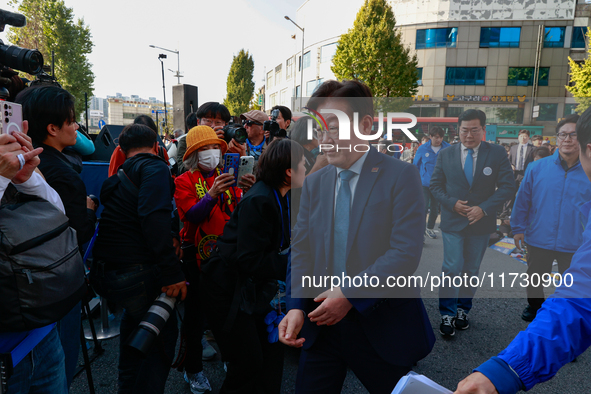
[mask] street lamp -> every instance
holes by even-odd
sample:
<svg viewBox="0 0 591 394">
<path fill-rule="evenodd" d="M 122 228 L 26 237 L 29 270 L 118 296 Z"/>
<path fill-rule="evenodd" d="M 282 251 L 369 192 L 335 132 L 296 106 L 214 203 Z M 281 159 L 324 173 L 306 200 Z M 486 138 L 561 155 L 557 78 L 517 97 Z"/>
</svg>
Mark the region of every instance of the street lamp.
<svg viewBox="0 0 591 394">
<path fill-rule="evenodd" d="M 161 59 L 166 59 L 168 55 L 164 54 L 159 54 L 158 59 L 161 63 L 162 67 L 162 77 L 163 87 L 164 103 L 165 117 L 164 121 L 165 125 L 165 132 L 167 128 L 167 109 L 166 105 L 165 86 L 164 69 L 163 60 Z"/>
<path fill-rule="evenodd" d="M 178 81 L 178 84 L 180 84 L 180 78 L 184 76 L 180 75 L 180 52 L 177 50 L 172 50 L 160 47 L 153 45 L 148 45 L 152 48 L 156 48 L 167 51 L 173 53 L 177 55 L 177 69 L 175 77 L 177 77 Z M 170 70 L 170 71 L 174 72 L 175 71 Z"/>
<path fill-rule="evenodd" d="M 302 110 L 303 90 L 303 81 L 304 57 L 303 59 L 304 53 L 304 28 L 303 28 L 298 25 L 288 16 L 284 16 L 285 19 L 293 23 L 296 27 L 302 31 L 302 44 L 300 64 L 300 72 L 301 76 L 300 91 L 300 111 Z"/>
</svg>

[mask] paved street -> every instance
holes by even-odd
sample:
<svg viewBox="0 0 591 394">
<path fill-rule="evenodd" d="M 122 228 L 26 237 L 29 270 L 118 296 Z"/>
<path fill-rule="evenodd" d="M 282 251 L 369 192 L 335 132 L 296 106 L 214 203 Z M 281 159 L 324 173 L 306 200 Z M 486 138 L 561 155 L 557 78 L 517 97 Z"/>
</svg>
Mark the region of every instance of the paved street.
<svg viewBox="0 0 591 394">
<path fill-rule="evenodd" d="M 494 289 L 494 293 L 488 290 L 487 295 L 510 297 L 514 298 L 476 298 L 470 316 L 470 328 L 464 332 L 457 332 L 452 340 L 443 340 L 438 332 L 439 318 L 436 298 L 425 298 L 425 302 L 431 321 L 436 333 L 437 341 L 431 354 L 419 363 L 414 371 L 425 375 L 453 391 L 459 381 L 468 374 L 476 366 L 503 349 L 517 333 L 527 327 L 527 323 L 520 319 L 520 315 L 525 305 L 525 290 Z M 591 358 L 588 351 L 561 370 L 554 379 L 533 389 L 530 393 L 550 394 L 591 393 L 591 384 L 588 379 L 588 374 L 591 369 Z M 92 364 L 92 369 L 96 392 L 100 394 L 115 393 L 116 389 L 118 347 L 118 338 L 103 342 L 106 352 Z M 488 248 L 481 267 L 481 272 L 525 272 L 525 266 L 518 261 Z M 443 244 L 440 236 L 435 240 L 428 239 L 424 248 L 419 273 L 440 270 L 443 253 Z M 286 358 L 282 393 L 293 393 L 297 367 L 298 351 L 289 348 Z M 221 386 L 224 374 L 222 363 L 218 359 L 211 362 L 205 362 L 205 372 L 211 383 L 215 394 Z M 184 381 L 181 373 L 172 370 L 167 385 L 166 393 L 190 393 L 188 386 Z M 342 393 L 368 393 L 350 371 Z M 73 381 L 72 394 L 88 393 L 87 377 L 83 372 Z M 405 316 L 400 316 L 400 324 L 405 324 Z M 426 291 L 424 296 L 434 295 Z"/>
</svg>

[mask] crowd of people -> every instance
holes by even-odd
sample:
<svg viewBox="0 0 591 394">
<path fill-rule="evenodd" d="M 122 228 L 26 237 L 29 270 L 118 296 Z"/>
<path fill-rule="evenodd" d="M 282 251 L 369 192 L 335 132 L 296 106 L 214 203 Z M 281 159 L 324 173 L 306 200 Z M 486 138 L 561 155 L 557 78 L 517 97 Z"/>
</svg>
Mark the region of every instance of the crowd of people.
<svg viewBox="0 0 591 394">
<path fill-rule="evenodd" d="M 47 200 L 66 215 L 80 249 L 95 236 L 88 279 L 94 292 L 122 308 L 118 381 L 118 393 L 163 393 L 173 362 L 195 394 L 212 391 L 202 363 L 217 355 L 204 333 L 211 330 L 227 372 L 220 393 L 280 393 L 285 346 L 302 348 L 295 388 L 297 393 L 340 393 L 348 367 L 371 393 L 390 393 L 400 378 L 433 349 L 435 337 L 417 287 L 384 293 L 346 284 L 305 289 L 301 277 L 373 276 L 380 280 L 415 273 L 426 238 L 437 239 L 435 227 L 439 214 L 444 250 L 441 272 L 447 276 L 476 276 L 498 219 L 506 225 L 518 248 L 527 249 L 528 276 L 549 274 L 556 259 L 562 272 L 577 274 L 576 286 L 560 288 L 546 301 L 542 286 L 527 286 L 527 305 L 521 317 L 532 324 L 502 353 L 475 369 L 475 373 L 459 384 L 457 393 L 514 393 L 549 378 L 591 344 L 588 292 L 589 270 L 584 262 L 589 252 L 588 215 L 591 192 L 591 110 L 565 118 L 556 127 L 557 146 L 554 151 L 526 129 L 519 132 L 518 143 L 510 147 L 485 141 L 486 115 L 472 108 L 459 115 L 457 142 L 447 143 L 444 130 L 436 126 L 400 154 L 375 149 L 364 137 L 373 133 L 374 111 L 370 88 L 358 81 L 328 81 L 317 87 L 307 107 L 323 116 L 324 127 L 308 116 L 294 120 L 288 107 L 279 106 L 276 121 L 289 138 L 274 137 L 264 128 L 270 117 L 264 111 L 252 110 L 234 117 L 223 104 L 208 101 L 187 117 L 185 130 L 176 130 L 165 149 L 158 143 L 156 126 L 150 117 L 140 116 L 122 131 L 99 197 L 103 210 L 97 228 L 96 201 L 88 195 L 81 177 L 82 156 L 91 153 L 91 140 L 76 124 L 73 96 L 57 86 L 28 87 L 15 98 L 23 107 L 23 133 L 0 134 L 0 190 L 4 209 L 11 206 L 22 193 Z M 68 393 L 80 350 L 81 299 L 55 322 L 24 332 L 0 332 L 0 353 L 7 353 L 23 342 L 28 346 L 5 383 L 9 393 Z M 448 285 L 439 288 L 440 335 L 446 339 L 470 327 L 469 318 L 476 287 Z M 253 173 L 237 178 L 221 168 L 226 152 L 253 157 Z M 343 139 L 333 109 L 358 120 L 350 139 Z M 234 120 L 246 129 L 245 142 L 224 138 L 227 125 Z M 154 343 L 138 346 L 136 337 L 141 328 L 156 334 Z M 182 356 L 173 361 L 180 331 Z M 170 157 L 176 159 L 176 173 L 171 173 Z M 312 139 L 307 128 L 314 123 Z"/>
</svg>

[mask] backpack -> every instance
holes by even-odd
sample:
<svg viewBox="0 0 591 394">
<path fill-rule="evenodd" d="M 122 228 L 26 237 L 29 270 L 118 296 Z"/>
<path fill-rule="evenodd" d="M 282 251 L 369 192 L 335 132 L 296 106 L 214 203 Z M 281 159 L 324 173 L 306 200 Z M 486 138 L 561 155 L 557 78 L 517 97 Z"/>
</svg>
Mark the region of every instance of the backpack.
<svg viewBox="0 0 591 394">
<path fill-rule="evenodd" d="M 69 227 L 69 220 L 59 209 L 49 202 L 36 196 L 30 196 L 18 193 L 16 202 L 0 206 L 0 301 L 0 332 L 26 331 L 42 327 L 60 320 L 83 298 L 87 288 L 83 262 L 78 246 L 75 230 Z"/>
</svg>

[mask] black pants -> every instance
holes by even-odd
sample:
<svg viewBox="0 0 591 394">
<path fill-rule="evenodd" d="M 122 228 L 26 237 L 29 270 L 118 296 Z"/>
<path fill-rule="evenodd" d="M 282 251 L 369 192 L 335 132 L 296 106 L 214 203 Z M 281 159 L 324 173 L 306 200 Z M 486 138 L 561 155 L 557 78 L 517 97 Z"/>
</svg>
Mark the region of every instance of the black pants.
<svg viewBox="0 0 591 394">
<path fill-rule="evenodd" d="M 512 195 L 511 198 L 504 203 L 503 208 L 500 215 L 502 217 L 510 217 L 511 215 L 513 206 L 514 206 L 516 195 L 519 189 L 521 181 L 524 179 L 524 175 L 525 171 L 520 171 L 514 170 L 515 186 L 515 191 Z"/>
<path fill-rule="evenodd" d="M 537 287 L 531 286 L 531 279 L 533 274 L 538 274 L 541 280 L 543 273 L 551 273 L 553 261 L 557 260 L 560 274 L 563 274 L 570 266 L 574 253 L 559 252 L 540 248 L 528 245 L 528 255 L 527 259 L 528 267 L 527 272 L 530 283 L 527 289 L 527 296 L 529 305 L 537 311 L 542 305 L 545 299 L 544 292 L 544 287 L 541 285 Z M 534 280 L 537 284 L 537 279 Z"/>
<path fill-rule="evenodd" d="M 302 351 L 296 381 L 296 394 L 336 394 L 341 393 L 348 367 L 352 370 L 360 381 L 371 394 L 390 394 L 400 378 L 404 376 L 411 370 L 411 366 L 398 366 L 390 364 L 378 355 L 368 340 L 359 322 L 345 319 L 333 326 L 323 327 L 322 331 L 310 349 Z"/>
<path fill-rule="evenodd" d="M 204 313 L 200 299 L 199 292 L 199 288 L 200 272 L 196 260 L 190 261 L 187 257 L 183 261 L 183 270 L 189 284 L 187 287 L 187 295 L 184 304 L 184 317 L 182 327 L 182 333 L 185 337 L 187 346 L 184 364 L 184 369 L 189 373 L 197 373 L 203 370 L 202 354 L 203 350 L 201 340 L 203 335 L 204 325 Z"/>
<path fill-rule="evenodd" d="M 425 207 L 426 215 L 428 214 L 428 218 L 427 229 L 434 229 L 435 224 L 438 216 L 439 207 L 439 203 L 428 187 L 423 186 L 423 191 L 425 203 Z"/>
</svg>

